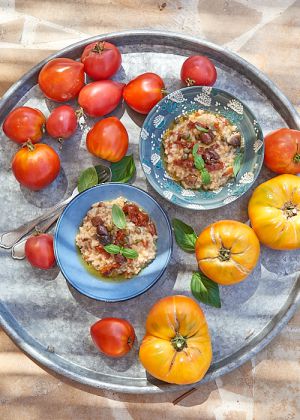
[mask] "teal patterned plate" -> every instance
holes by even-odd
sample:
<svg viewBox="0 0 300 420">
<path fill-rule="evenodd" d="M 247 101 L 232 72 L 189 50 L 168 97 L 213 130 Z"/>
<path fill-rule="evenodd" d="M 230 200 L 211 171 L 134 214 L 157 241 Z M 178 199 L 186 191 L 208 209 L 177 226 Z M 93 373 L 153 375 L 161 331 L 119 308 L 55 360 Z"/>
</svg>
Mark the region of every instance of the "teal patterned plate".
<svg viewBox="0 0 300 420">
<path fill-rule="evenodd" d="M 146 177 L 154 189 L 169 201 L 181 207 L 199 210 L 206 210 L 221 207 L 235 200 L 244 194 L 251 186 L 259 174 L 263 162 L 264 152 L 263 134 L 259 124 L 250 109 L 238 99 L 229 93 L 216 88 L 195 86 L 181 89 L 171 93 L 159 102 L 150 112 L 144 122 L 140 136 L 140 159 Z M 236 178 L 229 180 L 227 184 L 215 191 L 194 190 L 186 189 L 168 175 L 165 169 L 161 151 L 162 136 L 166 129 L 173 123 L 175 117 L 201 109 L 222 115 L 236 125 L 242 135 L 242 145 L 240 151 L 243 155 L 241 168 Z"/>
</svg>

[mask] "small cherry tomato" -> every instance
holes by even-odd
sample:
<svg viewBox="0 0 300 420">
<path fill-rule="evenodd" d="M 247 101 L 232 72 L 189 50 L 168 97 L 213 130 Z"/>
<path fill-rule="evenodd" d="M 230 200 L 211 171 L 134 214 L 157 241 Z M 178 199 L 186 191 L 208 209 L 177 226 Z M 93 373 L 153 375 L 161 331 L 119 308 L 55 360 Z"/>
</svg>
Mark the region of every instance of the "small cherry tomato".
<svg viewBox="0 0 300 420">
<path fill-rule="evenodd" d="M 91 336 L 94 343 L 98 349 L 106 355 L 112 357 L 121 357 L 128 353 L 133 346 L 135 338 L 135 334 L 133 326 L 126 320 L 118 318 L 105 318 L 98 321 L 90 327 L 90 332 Z"/>
<path fill-rule="evenodd" d="M 76 114 L 74 110 L 71 106 L 67 105 L 63 105 L 54 109 L 49 116 L 46 123 L 46 128 L 49 135 L 54 138 L 59 139 L 67 139 L 75 133 L 77 126 L 77 118 Z"/>
<path fill-rule="evenodd" d="M 64 102 L 76 97 L 84 85 L 84 64 L 68 58 L 57 58 L 51 60 L 43 66 L 38 77 L 38 82 L 41 90 L 42 90 L 46 97 L 55 101 Z"/>
<path fill-rule="evenodd" d="M 281 128 L 266 135 L 264 140 L 265 150 L 264 162 L 266 166 L 274 172 L 280 174 L 296 174 L 300 173 L 300 131 L 287 128 Z"/>
<path fill-rule="evenodd" d="M 128 134 L 126 129 L 119 119 L 115 117 L 109 117 L 97 122 L 87 134 L 86 144 L 89 152 L 98 157 L 112 162 L 116 162 L 122 159 L 126 154 L 128 147 Z"/>
<path fill-rule="evenodd" d="M 114 110 L 120 102 L 122 95 L 124 84 L 110 80 L 103 80 L 101 81 L 93 82 L 86 85 L 80 92 L 78 99 L 78 103 L 83 109 L 86 114 L 92 117 L 102 116 L 108 114 Z"/>
<path fill-rule="evenodd" d="M 217 78 L 217 72 L 215 67 L 211 60 L 204 56 L 195 55 L 190 57 L 184 61 L 181 70 L 181 80 L 188 86 L 198 85 L 207 86 L 212 86 L 215 82 Z"/>
<path fill-rule="evenodd" d="M 86 46 L 83 52 L 81 57 L 81 61 L 84 65 L 84 69 L 88 76 L 95 80 L 108 79 L 116 73 L 120 67 L 122 59 L 121 60 L 121 55 L 117 47 L 110 43 L 105 41 L 98 41 Z"/>
<path fill-rule="evenodd" d="M 58 155 L 53 148 L 45 144 L 34 144 L 27 142 L 14 156 L 12 162 L 12 170 L 19 183 L 32 190 L 39 190 L 47 186 L 58 176 L 60 169 L 60 160 Z"/>
<path fill-rule="evenodd" d="M 164 88 L 165 88 L 163 80 L 157 74 L 151 73 L 144 73 L 129 82 L 125 87 L 123 92 L 123 96 L 126 103 L 134 110 L 142 114 L 148 114 L 151 109 L 163 98 L 164 94 Z"/>
<path fill-rule="evenodd" d="M 42 269 L 46 270 L 52 268 L 55 264 L 55 259 L 53 245 L 53 236 L 49 234 L 38 234 L 31 237 L 26 241 L 25 246 L 25 254 L 27 259 L 32 266 Z"/>
<path fill-rule="evenodd" d="M 24 106 L 16 108 L 9 113 L 6 118 L 3 124 L 3 130 L 5 135 L 15 142 L 20 144 L 25 142 L 29 140 L 33 143 L 39 142 L 43 136 L 46 119 L 42 112 L 37 109 L 32 108 Z"/>
</svg>

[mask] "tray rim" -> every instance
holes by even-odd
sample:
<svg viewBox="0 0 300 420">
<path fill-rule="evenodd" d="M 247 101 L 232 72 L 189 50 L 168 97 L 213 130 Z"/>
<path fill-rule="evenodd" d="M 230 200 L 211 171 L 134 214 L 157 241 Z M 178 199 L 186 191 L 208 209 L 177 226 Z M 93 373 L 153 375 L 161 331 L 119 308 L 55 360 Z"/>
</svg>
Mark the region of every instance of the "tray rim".
<svg viewBox="0 0 300 420">
<path fill-rule="evenodd" d="M 83 385 L 95 389 L 103 389 L 117 392 L 142 394 L 147 393 L 158 393 L 185 390 L 199 386 L 237 368 L 250 359 L 265 347 L 281 330 L 293 316 L 300 302 L 300 295 L 299 290 L 300 276 L 294 284 L 295 293 L 289 297 L 276 316 L 278 320 L 275 326 L 263 336 L 261 340 L 254 344 L 250 349 L 238 356 L 236 360 L 224 366 L 219 367 L 212 373 L 208 373 L 202 381 L 195 384 L 182 386 L 165 383 L 153 384 L 149 382 L 144 386 L 128 385 L 124 386 L 117 383 L 108 383 L 89 377 L 80 375 L 80 369 L 90 371 L 86 368 L 78 368 L 78 372 L 67 369 L 65 365 L 77 367 L 76 364 L 48 351 L 42 346 L 21 327 L 16 320 L 7 310 L 0 300 L 0 324 L 4 330 L 21 350 L 32 360 L 40 366 L 68 379 L 76 386 Z M 23 84 L 34 76 L 49 59 L 60 57 L 71 52 L 75 49 L 97 40 L 109 40 L 117 43 L 125 37 L 129 39 L 139 36 L 148 39 L 159 36 L 166 41 L 174 39 L 204 48 L 214 52 L 225 58 L 234 62 L 243 69 L 247 69 L 247 76 L 256 81 L 258 87 L 265 95 L 265 91 L 273 92 L 273 99 L 268 98 L 276 108 L 276 103 L 282 105 L 278 111 L 285 121 L 288 117 L 290 127 L 300 129 L 300 116 L 290 101 L 268 77 L 253 65 L 228 49 L 198 38 L 175 32 L 155 30 L 130 30 L 126 31 L 101 34 L 81 40 L 64 48 L 52 54 L 32 68 L 8 89 L 0 100 L 0 111 L 6 107 L 10 110 L 14 105 L 9 105 L 9 99 Z M 141 382 L 145 379 L 137 379 Z"/>
</svg>

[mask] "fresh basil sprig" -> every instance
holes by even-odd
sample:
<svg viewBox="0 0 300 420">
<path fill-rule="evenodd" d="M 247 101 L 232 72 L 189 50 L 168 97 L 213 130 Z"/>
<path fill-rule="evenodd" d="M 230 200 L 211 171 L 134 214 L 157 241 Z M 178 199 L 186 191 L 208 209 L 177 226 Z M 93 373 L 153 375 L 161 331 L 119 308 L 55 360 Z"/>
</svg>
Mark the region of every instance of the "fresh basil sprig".
<svg viewBox="0 0 300 420">
<path fill-rule="evenodd" d="M 175 238 L 175 239 L 177 243 L 180 248 L 187 252 L 194 252 L 195 250 L 195 245 L 197 238 L 197 236 L 192 227 L 186 224 L 180 220 L 175 218 L 172 221 L 172 225 L 174 230 Z"/>
<path fill-rule="evenodd" d="M 235 177 L 236 177 L 240 170 L 243 158 L 243 154 L 242 153 L 238 153 L 235 157 L 234 159 L 233 168 L 233 172 Z"/>
<path fill-rule="evenodd" d="M 210 130 L 203 127 L 200 125 L 196 124 L 195 127 L 198 131 L 206 133 L 210 132 L 208 131 Z"/>
<path fill-rule="evenodd" d="M 199 144 L 196 143 L 193 147 L 192 153 L 193 155 L 195 168 L 198 169 L 201 175 L 202 181 L 205 185 L 209 183 L 210 183 L 211 179 L 210 175 L 206 168 L 205 167 L 205 163 L 202 157 L 202 156 L 197 153 L 198 152 Z"/>
<path fill-rule="evenodd" d="M 112 173 L 112 182 L 116 182 L 125 183 L 131 179 L 135 173 L 136 169 L 132 153 L 131 155 L 127 156 L 126 156 L 118 162 L 112 163 L 110 168 Z"/>
<path fill-rule="evenodd" d="M 191 291 L 194 297 L 198 300 L 204 303 L 217 308 L 221 308 L 221 303 L 218 284 L 206 277 L 203 273 L 199 272 L 194 272 L 192 276 L 191 283 Z"/>
<path fill-rule="evenodd" d="M 113 203 L 112 210 L 112 220 L 116 227 L 117 227 L 120 229 L 124 229 L 126 226 L 126 219 L 125 215 L 123 211 L 118 205 L 114 204 Z"/>
<path fill-rule="evenodd" d="M 105 246 L 104 247 L 105 251 L 106 251 L 111 254 L 120 254 L 129 259 L 133 259 L 137 258 L 139 254 L 138 253 L 136 250 L 129 248 L 124 248 L 114 244 L 110 244 Z"/>
<path fill-rule="evenodd" d="M 81 192 L 98 184 L 99 180 L 98 179 L 98 175 L 95 167 L 89 167 L 80 174 L 77 187 L 78 187 L 78 191 Z"/>
</svg>

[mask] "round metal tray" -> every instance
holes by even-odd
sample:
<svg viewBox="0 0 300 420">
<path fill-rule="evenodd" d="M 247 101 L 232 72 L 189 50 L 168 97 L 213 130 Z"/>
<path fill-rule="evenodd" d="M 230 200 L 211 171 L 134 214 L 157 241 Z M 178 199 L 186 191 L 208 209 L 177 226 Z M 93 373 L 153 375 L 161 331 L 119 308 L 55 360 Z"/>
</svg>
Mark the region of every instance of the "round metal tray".
<svg viewBox="0 0 300 420">
<path fill-rule="evenodd" d="M 156 285 L 141 296 L 122 303 L 98 302 L 83 296 L 69 286 L 57 268 L 47 271 L 34 270 L 26 261 L 13 261 L 8 250 L 0 250 L 0 323 L 17 345 L 40 365 L 87 387 L 100 388 L 123 392 L 144 393 L 154 393 L 187 388 L 191 386 L 174 386 L 148 377 L 138 360 L 138 344 L 143 336 L 146 316 L 153 303 L 161 297 L 171 294 L 190 294 L 189 286 L 192 271 L 196 269 L 195 256 L 185 254 L 175 246 L 171 262 L 166 272 Z M 300 118 L 289 101 L 268 78 L 257 69 L 236 55 L 225 49 L 197 39 L 173 33 L 142 30 L 102 35 L 72 45 L 50 57 L 60 57 L 79 58 L 85 45 L 97 39 L 107 40 L 119 46 L 123 56 L 122 67 L 116 76 L 117 80 L 126 81 L 143 72 L 152 71 L 161 74 L 169 91 L 178 89 L 180 85 L 179 77 L 181 64 L 187 56 L 198 53 L 207 55 L 215 62 L 218 72 L 217 87 L 228 91 L 246 103 L 256 116 L 264 132 L 283 126 L 300 129 Z M 285 252 L 273 251 L 262 247 L 260 262 L 250 277 L 242 283 L 234 286 L 221 288 L 222 308 L 217 309 L 201 305 L 205 312 L 210 329 L 213 347 L 213 362 L 203 382 L 209 381 L 232 370 L 248 360 L 268 344 L 293 315 L 299 296 L 299 251 Z M 21 188 L 11 173 L 10 162 L 17 146 L 5 138 L 4 133 L 0 131 L 1 232 L 13 228 L 39 214 L 59 200 L 69 195 L 75 186 L 78 175 L 81 170 L 98 162 L 85 149 L 85 134 L 94 121 L 89 119 L 86 126 L 64 144 L 61 152 L 54 141 L 46 137 L 45 142 L 55 146 L 61 156 L 62 170 L 58 179 L 43 192 L 31 192 Z M 138 170 L 134 184 L 148 191 L 167 211 L 170 217 L 178 217 L 193 225 L 197 232 L 213 221 L 229 218 L 247 222 L 247 205 L 251 191 L 238 200 L 220 209 L 198 212 L 178 208 L 157 195 L 145 179 L 138 161 L 138 137 L 143 118 L 121 105 L 114 113 L 120 117 L 129 131 L 130 139 L 130 150 L 134 155 Z M 137 337 L 135 348 L 125 357 L 119 360 L 112 360 L 100 354 L 92 344 L 89 334 L 89 326 L 99 318 L 106 316 L 125 317 L 135 326 Z M 45 61 L 35 67 L 9 89 L 0 102 L 0 124 L 13 107 L 26 104 L 40 109 L 48 115 L 50 110 L 58 105 L 46 100 L 36 85 L 38 73 Z M 254 187 L 273 175 L 264 168 Z"/>
</svg>

